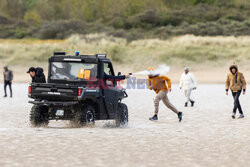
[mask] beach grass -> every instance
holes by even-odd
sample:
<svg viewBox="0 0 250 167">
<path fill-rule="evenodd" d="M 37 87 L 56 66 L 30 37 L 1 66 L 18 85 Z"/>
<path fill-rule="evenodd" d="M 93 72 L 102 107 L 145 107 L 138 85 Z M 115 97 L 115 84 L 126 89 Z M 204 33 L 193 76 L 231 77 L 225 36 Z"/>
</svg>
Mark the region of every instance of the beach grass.
<svg viewBox="0 0 250 167">
<path fill-rule="evenodd" d="M 46 64 L 50 56 L 52 56 L 54 51 L 64 51 L 68 54 L 73 55 L 75 51 L 80 51 L 81 54 L 87 54 L 106 53 L 111 60 L 116 64 L 132 67 L 136 69 L 140 69 L 146 66 L 160 63 L 177 66 L 192 65 L 201 65 L 207 64 L 217 66 L 226 65 L 233 62 L 240 63 L 243 65 L 250 60 L 250 37 L 246 36 L 238 37 L 224 37 L 220 36 L 216 37 L 204 37 L 189 35 L 174 37 L 168 40 L 152 39 L 139 40 L 128 43 L 125 39 L 117 38 L 103 34 L 93 34 L 84 36 L 74 35 L 65 40 L 48 40 L 26 39 L 17 40 L 15 39 L 0 39 L 0 59 L 3 64 L 11 65 L 28 66 L 34 64 Z"/>
</svg>

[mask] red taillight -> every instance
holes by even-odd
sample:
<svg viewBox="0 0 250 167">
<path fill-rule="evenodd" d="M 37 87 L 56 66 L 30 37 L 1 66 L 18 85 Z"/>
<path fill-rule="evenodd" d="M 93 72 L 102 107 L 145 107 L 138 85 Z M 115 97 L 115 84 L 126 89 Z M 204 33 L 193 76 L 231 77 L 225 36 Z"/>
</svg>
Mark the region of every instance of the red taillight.
<svg viewBox="0 0 250 167">
<path fill-rule="evenodd" d="M 31 94 L 31 86 L 29 86 L 28 89 L 28 93 Z"/>
<path fill-rule="evenodd" d="M 78 96 L 81 96 L 82 92 L 82 89 L 80 87 L 78 90 Z"/>
</svg>

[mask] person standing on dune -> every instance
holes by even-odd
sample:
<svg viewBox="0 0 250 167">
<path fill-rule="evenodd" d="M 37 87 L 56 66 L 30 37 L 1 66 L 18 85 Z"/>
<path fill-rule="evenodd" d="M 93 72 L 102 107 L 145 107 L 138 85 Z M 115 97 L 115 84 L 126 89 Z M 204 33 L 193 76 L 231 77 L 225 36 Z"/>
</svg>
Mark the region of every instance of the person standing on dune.
<svg viewBox="0 0 250 167">
<path fill-rule="evenodd" d="M 193 108 L 195 101 L 191 99 L 191 95 L 192 91 L 196 89 L 197 87 L 197 83 L 195 77 L 192 73 L 189 72 L 189 68 L 185 68 L 184 71 L 184 72 L 181 76 L 179 85 L 180 89 L 184 90 L 185 95 L 186 99 L 185 105 L 183 106 L 187 107 L 188 106 L 188 102 L 192 103 L 191 104 L 191 108 L 192 106 Z"/>
<path fill-rule="evenodd" d="M 179 112 L 170 102 L 167 95 L 169 91 L 170 93 L 171 91 L 171 81 L 168 77 L 163 75 L 161 76 L 154 71 L 154 68 L 150 67 L 148 69 L 148 86 L 150 90 L 154 90 L 156 93 L 157 94 L 154 100 L 155 113 L 153 117 L 152 117 L 148 119 L 152 121 L 156 121 L 158 120 L 159 102 L 162 100 L 165 105 L 174 112 L 178 115 L 179 122 L 183 121 L 182 120 L 182 112 Z M 166 84 L 167 81 L 167 86 Z"/>
<path fill-rule="evenodd" d="M 239 110 L 240 116 L 237 118 L 244 118 L 244 116 L 240 103 L 239 98 L 241 94 L 241 93 L 243 89 L 243 95 L 245 95 L 246 91 L 246 82 L 243 73 L 242 73 L 238 71 L 238 66 L 234 64 L 235 65 L 231 65 L 229 69 L 230 71 L 228 75 L 227 76 L 225 87 L 226 91 L 226 95 L 228 95 L 229 88 L 230 88 L 234 99 L 234 106 L 232 116 L 233 119 L 235 119 L 235 117 L 237 109 Z"/>
</svg>

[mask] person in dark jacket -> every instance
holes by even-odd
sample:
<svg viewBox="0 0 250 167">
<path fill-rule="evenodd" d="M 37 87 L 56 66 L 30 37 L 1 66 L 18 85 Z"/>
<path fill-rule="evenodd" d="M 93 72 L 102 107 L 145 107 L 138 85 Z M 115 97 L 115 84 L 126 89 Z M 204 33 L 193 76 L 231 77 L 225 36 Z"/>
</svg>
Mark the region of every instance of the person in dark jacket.
<svg viewBox="0 0 250 167">
<path fill-rule="evenodd" d="M 114 84 L 121 81 L 126 79 L 127 78 L 131 77 L 130 76 L 129 74 L 125 75 L 119 75 L 117 76 L 109 75 L 104 72 L 104 79 L 107 85 L 113 85 L 114 87 Z"/>
<path fill-rule="evenodd" d="M 5 65 L 3 74 L 4 76 L 4 90 L 5 94 L 4 97 L 7 97 L 7 89 L 6 91 L 7 86 L 9 86 L 10 92 L 10 97 L 12 97 L 12 84 L 13 76 L 13 72 L 8 69 L 8 66 L 6 66 Z"/>
<path fill-rule="evenodd" d="M 45 74 L 44 76 L 43 69 L 39 67 L 35 68 L 34 67 L 30 67 L 28 71 L 26 72 L 29 73 L 32 79 L 32 83 L 46 83 Z"/>
</svg>

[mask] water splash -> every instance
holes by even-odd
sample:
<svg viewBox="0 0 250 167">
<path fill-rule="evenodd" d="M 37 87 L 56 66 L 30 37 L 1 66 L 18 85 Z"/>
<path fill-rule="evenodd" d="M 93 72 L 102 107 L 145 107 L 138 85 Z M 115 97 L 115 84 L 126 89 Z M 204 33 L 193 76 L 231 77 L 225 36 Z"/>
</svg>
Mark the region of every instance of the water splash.
<svg viewBox="0 0 250 167">
<path fill-rule="evenodd" d="M 137 72 L 134 74 L 141 75 L 150 75 L 148 74 L 157 75 L 163 75 L 167 74 L 170 70 L 170 67 L 164 64 L 160 64 L 162 65 L 158 65 L 160 66 L 153 71 L 147 70 Z"/>
</svg>

